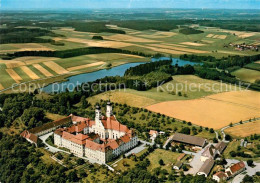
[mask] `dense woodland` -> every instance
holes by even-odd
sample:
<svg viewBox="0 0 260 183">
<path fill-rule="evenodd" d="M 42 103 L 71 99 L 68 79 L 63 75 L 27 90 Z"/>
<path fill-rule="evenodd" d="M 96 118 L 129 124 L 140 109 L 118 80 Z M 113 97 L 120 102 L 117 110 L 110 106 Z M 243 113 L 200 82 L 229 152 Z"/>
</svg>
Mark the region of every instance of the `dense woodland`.
<svg viewBox="0 0 260 183">
<path fill-rule="evenodd" d="M 193 34 L 197 34 L 204 33 L 204 31 L 198 30 L 191 28 L 182 28 L 184 29 L 180 29 L 179 32 L 186 35 Z"/>
<path fill-rule="evenodd" d="M 55 41 L 51 39 L 46 39 L 40 38 L 38 37 L 45 36 L 49 36 L 53 37 L 57 36 L 61 36 L 62 35 L 58 35 L 49 30 L 37 28 L 29 28 L 31 29 L 25 28 L 0 28 L 0 44 L 19 43 L 50 43 L 55 44 Z"/>
</svg>

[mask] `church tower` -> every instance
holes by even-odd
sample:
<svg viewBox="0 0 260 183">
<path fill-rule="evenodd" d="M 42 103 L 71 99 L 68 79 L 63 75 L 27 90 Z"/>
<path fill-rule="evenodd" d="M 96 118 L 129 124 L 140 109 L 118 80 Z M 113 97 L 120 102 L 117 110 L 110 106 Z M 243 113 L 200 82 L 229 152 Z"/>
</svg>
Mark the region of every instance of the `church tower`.
<svg viewBox="0 0 260 183">
<path fill-rule="evenodd" d="M 107 102 L 106 113 L 106 117 L 111 117 L 112 115 L 112 105 L 110 101 Z"/>
<path fill-rule="evenodd" d="M 100 120 L 102 116 L 101 112 L 101 108 L 97 103 L 95 111 L 95 118 L 96 120 Z"/>
</svg>

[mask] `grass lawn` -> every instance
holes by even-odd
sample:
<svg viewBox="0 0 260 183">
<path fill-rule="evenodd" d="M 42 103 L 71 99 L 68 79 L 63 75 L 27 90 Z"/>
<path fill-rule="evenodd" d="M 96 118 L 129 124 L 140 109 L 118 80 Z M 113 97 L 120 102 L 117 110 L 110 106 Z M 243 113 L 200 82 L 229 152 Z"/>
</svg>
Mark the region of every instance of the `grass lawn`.
<svg viewBox="0 0 260 183">
<path fill-rule="evenodd" d="M 259 71 L 243 68 L 240 69 L 233 72 L 232 71 L 232 75 L 233 75 L 242 80 L 243 81 L 245 81 L 253 83 L 257 80 L 255 79 L 260 79 L 260 71 Z"/>
<path fill-rule="evenodd" d="M 176 162 L 178 157 L 181 153 L 172 152 L 168 150 L 169 151 L 161 149 L 156 149 L 156 150 L 148 155 L 147 158 L 150 160 L 151 164 L 148 168 L 148 169 L 152 171 L 154 169 L 158 167 L 162 167 L 160 168 L 165 169 L 169 172 L 171 171 L 174 163 Z M 159 160 L 162 159 L 164 163 L 165 164 L 161 166 L 159 163 Z"/>
</svg>

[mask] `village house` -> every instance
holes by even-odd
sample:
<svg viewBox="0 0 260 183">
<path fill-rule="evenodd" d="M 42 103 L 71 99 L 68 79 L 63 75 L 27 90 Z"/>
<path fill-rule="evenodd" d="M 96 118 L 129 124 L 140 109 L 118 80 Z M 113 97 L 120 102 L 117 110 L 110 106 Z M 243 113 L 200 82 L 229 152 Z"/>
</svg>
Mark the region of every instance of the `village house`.
<svg viewBox="0 0 260 183">
<path fill-rule="evenodd" d="M 227 173 L 228 178 L 231 178 L 242 172 L 246 169 L 246 167 L 243 161 L 241 161 L 237 163 L 232 165 L 228 168 L 225 170 L 226 175 Z"/>
<path fill-rule="evenodd" d="M 158 136 L 158 132 L 154 130 L 150 130 L 149 135 L 150 135 L 150 139 L 154 139 Z"/>
<path fill-rule="evenodd" d="M 37 147 L 38 138 L 35 134 L 31 133 L 27 130 L 25 130 L 19 135 L 24 138 L 29 142 L 33 144 Z"/>
<path fill-rule="evenodd" d="M 220 171 L 220 172 L 215 173 L 212 178 L 214 180 L 218 182 L 223 181 L 224 181 L 228 178 L 227 177 L 226 173 Z"/>
</svg>

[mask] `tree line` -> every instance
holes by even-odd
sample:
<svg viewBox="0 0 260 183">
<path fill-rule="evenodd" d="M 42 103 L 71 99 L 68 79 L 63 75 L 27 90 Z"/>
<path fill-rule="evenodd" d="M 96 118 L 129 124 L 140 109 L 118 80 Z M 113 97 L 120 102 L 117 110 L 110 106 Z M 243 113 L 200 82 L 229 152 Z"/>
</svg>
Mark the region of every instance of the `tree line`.
<svg viewBox="0 0 260 183">
<path fill-rule="evenodd" d="M 73 57 L 90 54 L 109 53 L 119 53 L 128 54 L 137 55 L 145 57 L 150 57 L 154 56 L 150 54 L 141 53 L 143 52 L 132 51 L 114 48 L 96 47 L 86 47 L 84 48 L 78 48 L 66 50 L 52 51 L 22 51 L 11 53 L 9 53 L 4 56 L 2 54 L 2 58 L 5 59 L 13 59 L 18 57 L 31 56 L 53 57 L 64 58 L 68 58 Z"/>
</svg>

